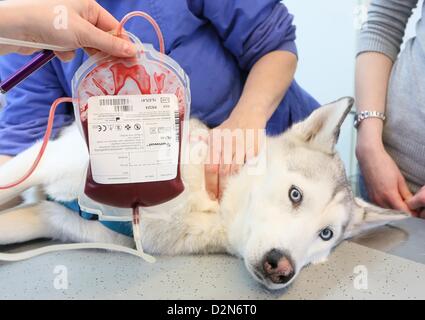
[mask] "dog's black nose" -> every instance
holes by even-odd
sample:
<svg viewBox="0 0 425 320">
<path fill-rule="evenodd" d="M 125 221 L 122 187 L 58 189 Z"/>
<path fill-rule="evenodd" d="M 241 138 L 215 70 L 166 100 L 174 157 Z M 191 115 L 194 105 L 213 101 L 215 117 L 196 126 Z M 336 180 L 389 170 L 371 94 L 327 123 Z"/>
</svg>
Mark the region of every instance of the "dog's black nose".
<svg viewBox="0 0 425 320">
<path fill-rule="evenodd" d="M 266 253 L 263 259 L 263 270 L 265 275 L 268 279 L 274 283 L 279 284 L 284 284 L 290 281 L 293 277 L 295 273 L 294 269 L 294 265 L 291 260 L 289 256 L 286 255 L 281 251 L 277 249 L 273 249 Z"/>
</svg>

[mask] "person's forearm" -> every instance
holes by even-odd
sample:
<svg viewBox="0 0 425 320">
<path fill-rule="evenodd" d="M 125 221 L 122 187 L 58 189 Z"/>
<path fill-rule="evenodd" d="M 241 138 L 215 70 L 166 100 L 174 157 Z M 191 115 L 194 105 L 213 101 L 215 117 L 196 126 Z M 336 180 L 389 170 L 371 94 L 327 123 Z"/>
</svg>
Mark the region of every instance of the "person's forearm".
<svg viewBox="0 0 425 320">
<path fill-rule="evenodd" d="M 23 25 L 22 16 L 19 11 L 16 7 L 11 1 L 0 1 L 0 37 L 11 38 L 15 38 L 16 33 L 21 31 Z M 0 48 L 1 51 L 1 45 Z"/>
<path fill-rule="evenodd" d="M 292 53 L 284 51 L 274 51 L 261 58 L 253 67 L 250 72 L 240 99 L 233 111 L 230 118 L 237 119 L 242 122 L 240 126 L 257 124 L 264 127 L 282 100 L 286 92 L 293 80 L 297 64 L 297 57 Z"/>
<path fill-rule="evenodd" d="M 357 111 L 376 111 L 385 112 L 386 101 L 388 84 L 393 63 L 386 55 L 380 53 L 370 52 L 359 54 L 357 59 L 356 72 L 356 101 Z M 382 139 L 383 121 L 379 119 L 369 118 L 361 123 L 358 129 L 358 139 L 357 146 L 358 150 L 366 148 L 382 148 Z"/>
</svg>

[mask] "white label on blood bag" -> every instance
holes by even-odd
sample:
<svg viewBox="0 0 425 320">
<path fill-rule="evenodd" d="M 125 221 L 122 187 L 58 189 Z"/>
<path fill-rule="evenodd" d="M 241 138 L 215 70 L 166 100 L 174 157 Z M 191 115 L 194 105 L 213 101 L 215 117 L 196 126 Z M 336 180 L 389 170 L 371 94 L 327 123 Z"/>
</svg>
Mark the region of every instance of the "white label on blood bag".
<svg viewBox="0 0 425 320">
<path fill-rule="evenodd" d="M 101 184 L 112 184 L 135 183 L 172 180 L 177 177 L 179 150 L 179 121 L 178 98 L 172 94 L 158 94 L 156 95 L 102 96 L 91 97 L 88 101 L 88 131 L 91 168 L 94 181 Z"/>
</svg>

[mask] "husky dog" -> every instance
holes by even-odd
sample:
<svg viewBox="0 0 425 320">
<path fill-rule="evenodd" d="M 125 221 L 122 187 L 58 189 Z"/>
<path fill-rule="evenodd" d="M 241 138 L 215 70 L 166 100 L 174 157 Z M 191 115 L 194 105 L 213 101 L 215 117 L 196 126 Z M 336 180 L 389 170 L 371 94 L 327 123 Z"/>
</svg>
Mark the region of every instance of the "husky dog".
<svg viewBox="0 0 425 320">
<path fill-rule="evenodd" d="M 354 197 L 349 185 L 344 168 L 335 148 L 341 126 L 353 103 L 352 98 L 345 98 L 317 109 L 305 120 L 278 136 L 266 138 L 266 142 L 258 157 L 264 157 L 266 165 L 262 174 L 250 174 L 247 165 L 229 179 L 220 203 L 210 200 L 204 185 L 204 163 L 182 165 L 182 174 L 188 196 L 171 210 L 172 218 L 167 222 L 142 216 L 142 230 L 143 244 L 147 252 L 154 254 L 176 255 L 180 254 L 225 252 L 242 258 L 250 274 L 269 289 L 279 289 L 289 285 L 304 266 L 325 261 L 332 250 L 344 240 L 367 230 L 407 217 L 405 213 L 379 208 Z M 132 246 L 132 239 L 108 229 L 97 221 L 88 221 L 54 201 L 42 200 L 30 206 L 18 207 L 0 214 L 0 245 L 18 243 L 38 238 L 47 238 L 76 242 L 104 242 Z M 51 142 L 38 169 L 25 183 L 11 190 L 0 191 L 0 204 L 19 194 L 30 187 L 41 186 L 44 193 L 52 199 L 63 201 L 76 199 L 88 162 L 87 150 L 76 124 L 63 130 L 59 138 Z M 39 149 L 39 143 L 0 167 L 1 182 L 11 181 L 30 166 Z M 191 128 L 205 128 L 199 121 L 191 120 Z"/>
</svg>

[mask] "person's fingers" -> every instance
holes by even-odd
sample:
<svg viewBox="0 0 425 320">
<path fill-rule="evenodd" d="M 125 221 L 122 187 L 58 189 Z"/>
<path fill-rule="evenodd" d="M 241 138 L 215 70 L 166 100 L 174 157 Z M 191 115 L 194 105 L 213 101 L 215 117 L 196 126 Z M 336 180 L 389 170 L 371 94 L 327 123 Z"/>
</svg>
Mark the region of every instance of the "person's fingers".
<svg viewBox="0 0 425 320">
<path fill-rule="evenodd" d="M 372 203 L 379 206 L 383 208 L 388 208 L 388 206 L 379 195 L 376 191 L 377 191 L 373 186 L 373 181 L 369 178 L 371 177 L 364 174 L 365 170 L 361 168 L 361 171 L 363 174 L 365 184 L 366 192 L 368 196 L 368 200 Z"/>
<path fill-rule="evenodd" d="M 99 51 L 99 50 L 91 48 L 84 48 L 84 51 L 90 56 L 92 56 L 100 52 Z"/>
<path fill-rule="evenodd" d="M 405 202 L 404 201 L 401 196 L 398 192 L 395 192 L 387 196 L 386 201 L 390 208 L 391 208 L 395 210 L 400 210 L 404 212 L 411 213 L 412 215 L 412 212 Z"/>
<path fill-rule="evenodd" d="M 256 133 L 254 129 L 250 129 L 245 131 L 245 156 L 244 163 L 255 157 L 257 153 L 258 147 L 258 138 Z"/>
<path fill-rule="evenodd" d="M 232 163 L 234 159 L 235 155 L 234 150 L 235 152 L 236 142 L 232 140 L 232 144 L 229 146 L 223 146 L 223 149 L 221 155 L 219 171 L 219 183 L 218 198 L 221 199 L 224 189 L 227 184 L 228 179 L 231 174 Z"/>
<path fill-rule="evenodd" d="M 421 211 L 421 213 L 416 217 L 422 218 L 420 219 L 425 219 L 425 209 Z"/>
<path fill-rule="evenodd" d="M 205 167 L 205 180 L 206 190 L 211 199 L 214 200 L 218 199 L 219 191 L 219 165 L 217 164 L 206 164 Z"/>
<path fill-rule="evenodd" d="M 208 146 L 207 161 L 212 165 L 219 165 L 222 160 L 223 140 L 221 135 L 219 129 L 215 129 L 210 132 L 210 133 L 208 137 Z"/>
<path fill-rule="evenodd" d="M 221 198 L 225 188 L 228 182 L 229 177 L 238 174 L 242 166 L 239 162 L 238 163 L 236 152 L 233 157 L 233 159 L 232 163 L 228 166 L 230 168 L 227 168 L 228 172 L 224 179 L 220 176 L 220 193 L 219 198 Z"/>
<path fill-rule="evenodd" d="M 234 141 L 234 145 L 233 156 L 230 169 L 230 175 L 234 175 L 238 173 L 239 172 L 241 167 L 245 164 L 246 152 L 246 136 L 245 138 L 244 136 L 242 141 Z"/>
<path fill-rule="evenodd" d="M 231 164 L 231 173 L 232 175 L 238 172 L 240 167 L 244 165 L 246 161 L 247 143 L 247 138 L 244 131 L 244 134 L 240 135 L 234 135 L 233 146 Z"/>
<path fill-rule="evenodd" d="M 79 36 L 79 46 L 86 48 L 93 48 L 117 57 L 133 57 L 136 53 L 136 49 L 133 43 L 131 42 L 112 35 L 97 28 L 85 20 L 81 29 L 81 33 Z"/>
<path fill-rule="evenodd" d="M 218 178 L 219 176 L 218 183 L 218 199 L 221 199 L 224 190 L 227 184 L 229 176 L 230 176 L 231 172 L 231 164 L 220 164 L 219 169 L 219 173 Z"/>
<path fill-rule="evenodd" d="M 75 52 L 73 51 L 62 52 L 56 51 L 55 54 L 59 59 L 66 62 L 72 60 L 75 56 Z"/>
<path fill-rule="evenodd" d="M 398 187 L 400 194 L 405 201 L 411 198 L 413 195 L 410 191 L 404 178 L 400 172 L 398 182 Z"/>
<path fill-rule="evenodd" d="M 384 208 L 391 209 L 392 207 L 389 201 L 387 201 L 384 199 L 378 196 L 372 196 L 370 199 L 372 203 L 382 208 Z"/>
<path fill-rule="evenodd" d="M 418 193 L 408 200 L 407 199 L 407 203 L 408 207 L 412 210 L 415 210 L 425 208 L 425 192 L 420 192 Z"/>
<path fill-rule="evenodd" d="M 219 135 L 215 134 L 215 130 L 212 130 L 208 138 L 208 149 L 205 167 L 205 179 L 206 189 L 211 199 L 216 200 L 219 195 L 219 174 L 222 142 Z"/>
<path fill-rule="evenodd" d="M 230 171 L 230 175 L 234 175 L 238 173 L 239 173 L 240 169 L 241 169 L 242 165 L 237 162 L 235 157 L 235 159 L 231 165 Z"/>
<path fill-rule="evenodd" d="M 117 29 L 119 25 L 119 21 L 110 13 L 99 4 L 97 2 L 93 1 L 93 8 L 96 12 L 96 21 L 89 21 L 93 24 L 98 28 L 106 32 Z"/>
</svg>

